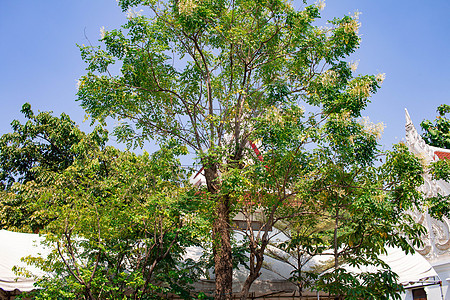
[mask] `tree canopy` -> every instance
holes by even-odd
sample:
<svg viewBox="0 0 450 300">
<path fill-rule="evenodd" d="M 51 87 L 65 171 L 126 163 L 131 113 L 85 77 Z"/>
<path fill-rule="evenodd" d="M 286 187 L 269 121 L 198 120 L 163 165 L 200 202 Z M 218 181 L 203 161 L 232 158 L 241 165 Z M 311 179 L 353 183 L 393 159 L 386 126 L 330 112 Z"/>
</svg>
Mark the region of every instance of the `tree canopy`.
<svg viewBox="0 0 450 300">
<path fill-rule="evenodd" d="M 61 171 L 68 167 L 80 153 L 76 146 L 90 138 L 90 142 L 100 146 L 104 146 L 107 140 L 107 133 L 98 127 L 88 136 L 81 132 L 69 116 L 63 113 L 59 118 L 51 115 L 51 112 L 41 112 L 35 116 L 29 104 L 25 103 L 22 107 L 21 111 L 27 120 L 23 125 L 17 120 L 12 121 L 11 125 L 13 130 L 12 133 L 4 134 L 0 139 L 0 177 L 1 183 L 4 189 L 10 188 L 14 182 L 27 182 L 36 178 L 35 167 L 40 166 L 53 171 Z"/>
<path fill-rule="evenodd" d="M 36 115 L 32 110 L 30 105 L 26 102 L 21 111 L 27 120 L 23 125 L 17 119 L 11 122 L 13 132 L 2 135 L 0 139 L 0 178 L 2 186 L 2 200 L 0 208 L 0 228 L 4 229 L 37 232 L 49 221 L 46 209 L 35 205 L 26 191 L 22 190 L 20 184 L 33 184 L 38 186 L 45 183 L 45 176 L 43 172 L 62 172 L 72 165 L 76 159 L 92 159 L 90 149 L 104 149 L 108 138 L 108 132 L 99 126 L 95 127 L 91 133 L 87 134 L 81 131 L 75 123 L 64 113 L 59 117 L 53 116 L 51 112 L 41 112 Z"/>
</svg>

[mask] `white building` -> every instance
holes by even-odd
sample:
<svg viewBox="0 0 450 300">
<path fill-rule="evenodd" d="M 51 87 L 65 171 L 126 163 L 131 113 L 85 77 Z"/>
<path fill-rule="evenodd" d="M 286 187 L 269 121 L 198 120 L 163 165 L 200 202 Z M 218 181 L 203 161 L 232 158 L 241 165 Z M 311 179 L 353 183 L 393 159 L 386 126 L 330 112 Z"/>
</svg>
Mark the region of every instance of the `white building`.
<svg viewBox="0 0 450 300">
<path fill-rule="evenodd" d="M 441 299 L 450 300 L 450 220 L 445 217 L 440 221 L 430 217 L 428 213 L 424 212 L 414 211 L 412 214 L 415 220 L 427 229 L 427 234 L 421 239 L 424 243 L 423 247 L 416 249 L 431 265 L 438 275 L 439 280 L 432 282 L 424 282 L 408 287 L 404 300 L 421 299 Z M 406 115 L 406 144 L 411 152 L 422 159 L 427 164 L 442 159 L 450 159 L 450 150 L 430 146 L 426 144 L 415 128 L 407 111 L 405 109 Z M 440 194 L 445 196 L 450 194 L 450 182 L 432 180 L 430 174 L 424 174 L 424 185 L 420 188 L 426 197 L 433 197 Z M 423 296 L 413 295 L 419 293 L 418 288 L 424 288 L 422 289 L 426 294 L 426 298 Z"/>
</svg>

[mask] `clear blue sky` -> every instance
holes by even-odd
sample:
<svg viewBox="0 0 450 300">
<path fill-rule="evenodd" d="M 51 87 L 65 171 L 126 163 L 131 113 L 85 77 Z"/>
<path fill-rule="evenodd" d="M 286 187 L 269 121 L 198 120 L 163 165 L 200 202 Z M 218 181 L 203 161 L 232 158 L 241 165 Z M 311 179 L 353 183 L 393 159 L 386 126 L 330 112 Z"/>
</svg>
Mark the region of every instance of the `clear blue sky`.
<svg viewBox="0 0 450 300">
<path fill-rule="evenodd" d="M 359 60 L 358 72 L 365 74 L 386 73 L 386 79 L 381 90 L 373 98 L 365 114 L 374 122 L 385 122 L 386 128 L 381 143 L 385 149 L 404 138 L 404 108 L 408 109 L 417 129 L 422 119 L 435 119 L 436 107 L 443 103 L 450 104 L 450 17 L 450 0 L 425 1 L 411 0 L 407 1 L 377 0 L 328 0 L 322 17 L 328 19 L 357 11 L 360 12 L 362 43 L 360 48 L 350 60 Z M 118 27 L 127 20 L 114 0 L 78 0 L 74 1 L 48 0 L 0 0 L 0 35 L 1 39 L 0 56 L 0 134 L 10 132 L 10 122 L 16 118 L 21 119 L 20 109 L 23 103 L 29 102 L 34 110 L 46 111 L 50 110 L 58 114 L 65 112 L 85 130 L 89 131 L 87 123 L 82 124 L 84 112 L 76 101 L 76 80 L 86 72 L 76 44 L 87 44 L 86 35 L 92 42 L 97 43 L 100 27 L 105 26 L 106 30 Z"/>
</svg>

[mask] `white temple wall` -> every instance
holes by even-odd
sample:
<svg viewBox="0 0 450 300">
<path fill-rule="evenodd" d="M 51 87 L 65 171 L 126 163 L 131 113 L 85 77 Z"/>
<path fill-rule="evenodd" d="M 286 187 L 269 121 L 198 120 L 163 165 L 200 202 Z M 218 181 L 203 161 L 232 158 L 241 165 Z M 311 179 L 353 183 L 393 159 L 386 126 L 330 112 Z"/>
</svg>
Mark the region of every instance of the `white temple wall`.
<svg viewBox="0 0 450 300">
<path fill-rule="evenodd" d="M 446 300 L 450 300 L 450 259 L 449 259 L 445 261 L 440 261 L 436 263 L 432 264 L 433 267 L 438 274 L 442 282 L 442 289 L 443 299 Z M 442 299 L 440 298 L 435 298 L 438 299 Z"/>
</svg>

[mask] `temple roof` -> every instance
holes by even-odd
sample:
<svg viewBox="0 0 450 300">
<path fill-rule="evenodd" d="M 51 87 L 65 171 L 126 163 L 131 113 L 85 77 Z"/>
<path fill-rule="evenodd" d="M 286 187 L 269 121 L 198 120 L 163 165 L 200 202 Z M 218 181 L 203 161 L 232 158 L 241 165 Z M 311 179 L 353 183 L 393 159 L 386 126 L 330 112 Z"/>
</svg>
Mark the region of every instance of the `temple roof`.
<svg viewBox="0 0 450 300">
<path fill-rule="evenodd" d="M 428 147 L 433 151 L 433 152 L 435 156 L 435 160 L 440 159 L 438 160 L 445 159 L 450 159 L 450 150 L 448 149 L 431 146 Z"/>
<path fill-rule="evenodd" d="M 440 160 L 441 159 L 450 159 L 450 152 L 449 150 L 445 151 L 438 150 L 434 150 L 434 154 L 438 156 Z"/>
</svg>

